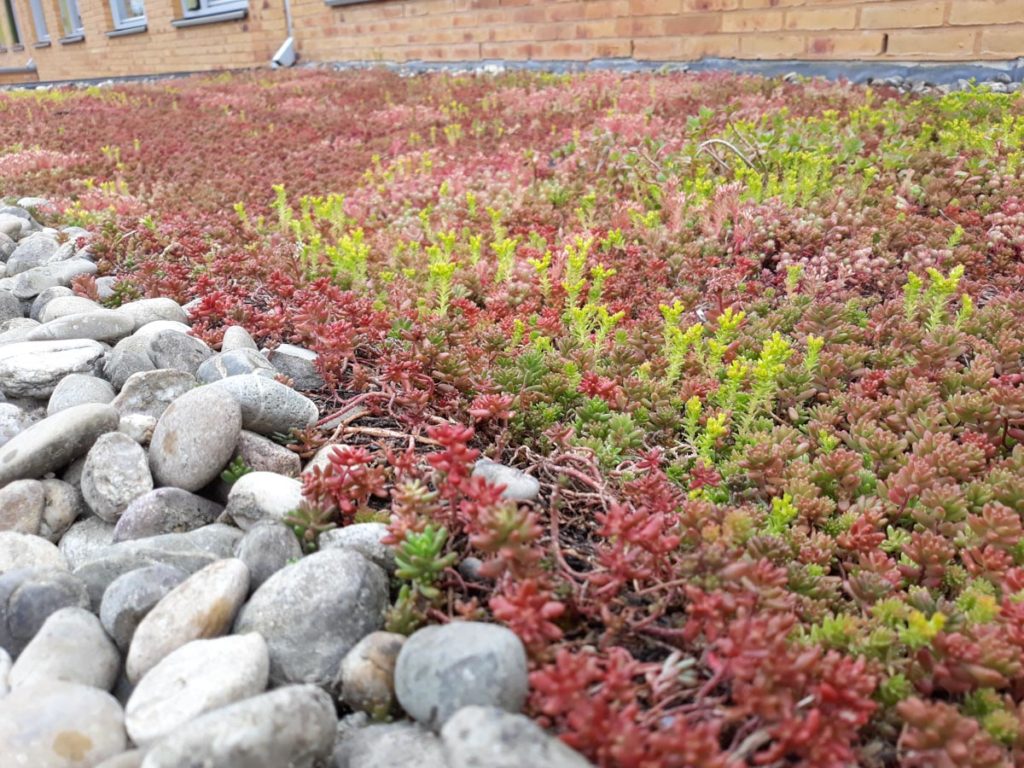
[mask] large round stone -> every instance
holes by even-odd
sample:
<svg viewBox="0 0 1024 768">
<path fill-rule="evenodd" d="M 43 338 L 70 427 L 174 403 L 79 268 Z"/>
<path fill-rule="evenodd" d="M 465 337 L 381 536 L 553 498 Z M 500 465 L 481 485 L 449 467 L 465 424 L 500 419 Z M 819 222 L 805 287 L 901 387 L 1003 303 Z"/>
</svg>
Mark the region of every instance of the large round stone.
<svg viewBox="0 0 1024 768">
<path fill-rule="evenodd" d="M 54 543 L 59 542 L 77 518 L 81 515 L 85 508 L 84 501 L 79 490 L 70 484 L 61 480 L 53 478 L 49 478 L 41 481 L 44 493 L 44 509 L 39 534 Z"/>
<path fill-rule="evenodd" d="M 194 640 L 167 655 L 140 680 L 127 702 L 125 720 L 128 733 L 135 745 L 145 746 L 173 732 L 189 721 L 208 711 L 263 692 L 268 682 L 269 661 L 266 643 L 260 635 L 251 633 L 206 640 Z"/>
<path fill-rule="evenodd" d="M 167 594 L 140 622 L 131 641 L 126 662 L 126 675 L 131 682 L 136 683 L 163 658 L 176 649 L 195 639 L 216 637 L 228 631 L 237 612 L 248 594 L 248 571 L 244 563 L 237 559 L 226 559 L 215 562 L 195 573 Z"/>
<path fill-rule="evenodd" d="M 471 705 L 496 706 L 511 712 L 518 712 L 524 704 L 528 690 L 527 661 L 523 644 L 513 632 L 497 625 L 475 622 L 454 621 L 448 624 L 422 628 L 408 638 L 399 654 L 395 674 L 396 693 L 404 710 L 411 716 L 428 727 L 438 729 L 460 708 Z"/>
<path fill-rule="evenodd" d="M 10 291 L 0 290 L 0 322 L 5 322 L 12 319 L 22 317 L 22 311 L 21 302 Z M 1 246 L 3 241 L 0 241 Z"/>
<path fill-rule="evenodd" d="M 49 416 L 73 406 L 90 403 L 109 403 L 116 397 L 112 386 L 105 380 L 96 376 L 84 374 L 70 374 L 62 379 L 57 385 L 50 397 L 47 409 L 47 415 Z"/>
<path fill-rule="evenodd" d="M 188 324 L 188 316 L 178 303 L 169 298 L 153 298 L 149 299 L 141 299 L 123 304 L 115 311 L 132 320 L 134 326 L 133 330 L 137 330 L 148 323 L 163 320 Z"/>
<path fill-rule="evenodd" d="M 23 409 L 17 405 L 7 402 L 0 402 L 0 446 L 5 444 L 33 424 L 41 420 L 36 417 L 36 412 Z"/>
<path fill-rule="evenodd" d="M 64 295 L 55 297 L 40 310 L 36 319 L 45 324 L 59 317 L 96 311 L 103 308 L 99 304 L 87 298 L 75 295 Z"/>
<path fill-rule="evenodd" d="M 133 335 L 134 337 L 147 340 L 147 342 L 158 334 L 168 330 L 174 331 L 186 335 L 191 335 L 191 327 L 184 323 L 172 320 L 153 320 L 139 327 Z"/>
<path fill-rule="evenodd" d="M 344 444 L 338 443 L 330 443 L 323 446 L 315 452 L 313 456 L 308 460 L 303 468 L 303 473 L 310 473 L 318 468 L 323 472 L 331 463 L 330 457 L 334 454 L 336 450 L 348 447 Z"/>
<path fill-rule="evenodd" d="M 342 658 L 363 637 L 382 626 L 388 603 L 388 582 L 383 570 L 351 550 L 332 550 L 312 554 L 272 575 L 252 596 L 240 613 L 235 625 L 235 632 L 259 632 L 267 639 L 271 658 L 271 681 L 275 684 L 308 682 L 327 687 L 331 684 Z"/>
<path fill-rule="evenodd" d="M 394 633 L 379 631 L 367 635 L 343 658 L 335 688 L 340 690 L 340 697 L 352 710 L 365 712 L 378 720 L 384 720 L 397 708 L 394 687 L 394 671 L 398 655 L 405 641 L 405 636 Z"/>
<path fill-rule="evenodd" d="M 242 426 L 242 413 L 236 402 L 209 387 L 200 387 L 181 396 L 171 404 L 159 419 L 150 446 L 150 465 L 157 484 L 172 486 L 191 491 L 198 490 L 217 477 L 228 462 L 237 444 Z"/>
<path fill-rule="evenodd" d="M 75 278 L 82 275 L 91 275 L 97 273 L 97 266 L 91 261 L 81 258 L 72 258 L 67 260 L 43 265 L 18 274 L 14 279 L 12 292 L 16 297 L 26 300 L 32 299 L 47 289 L 69 286 Z M 65 335 L 64 338 L 84 338 L 88 336 L 83 335 L 79 337 Z"/>
<path fill-rule="evenodd" d="M 74 572 L 86 585 L 93 606 L 98 610 L 105 590 L 115 579 L 131 570 L 159 563 L 171 565 L 192 574 L 221 559 L 230 558 L 243 533 L 232 526 L 213 524 L 185 533 L 174 533 L 115 543 L 89 553 L 88 557 L 77 565 Z"/>
<path fill-rule="evenodd" d="M 189 373 L 172 369 L 158 369 L 138 372 L 128 376 L 120 392 L 111 404 L 123 415 L 132 414 L 146 415 L 158 420 L 170 404 L 196 386 L 196 378 Z"/>
<path fill-rule="evenodd" d="M 356 729 L 337 741 L 333 754 L 333 768 L 447 768 L 440 739 L 432 732 L 413 722 L 401 721 L 396 723 L 376 724 Z"/>
<path fill-rule="evenodd" d="M 502 497 L 506 499 L 518 501 L 534 501 L 539 494 L 540 488 L 539 482 L 535 478 L 520 470 L 488 459 L 481 459 L 476 462 L 472 475 L 476 477 L 482 477 L 490 483 L 503 486 Z"/>
<path fill-rule="evenodd" d="M 136 629 L 143 618 L 158 602 L 187 578 L 189 574 L 181 569 L 166 564 L 156 564 L 127 572 L 115 579 L 103 593 L 99 614 L 103 627 L 122 651 L 127 651 Z"/>
<path fill-rule="evenodd" d="M 297 478 L 301 471 L 301 461 L 298 454 L 264 436 L 243 429 L 232 461 L 239 457 L 252 471 L 264 471 Z"/>
<path fill-rule="evenodd" d="M 47 473 L 62 468 L 79 456 L 86 453 L 100 435 L 117 429 L 119 418 L 117 411 L 108 404 L 85 404 L 63 410 L 35 424 L 21 432 L 0 448 L 0 487 L 16 479 L 37 478 Z"/>
<path fill-rule="evenodd" d="M 95 557 L 113 543 L 114 525 L 106 522 L 97 517 L 89 516 L 74 522 L 61 538 L 58 545 L 60 552 L 65 556 L 69 569 L 74 570 L 84 563 Z"/>
<path fill-rule="evenodd" d="M 247 530 L 255 524 L 265 520 L 281 522 L 303 504 L 302 485 L 297 479 L 269 472 L 252 472 L 242 476 L 231 487 L 225 513 L 241 530 Z"/>
<path fill-rule="evenodd" d="M 62 379 L 70 373 L 91 373 L 96 370 L 106 348 L 99 342 L 87 339 L 50 341 L 25 341 L 0 346 L 0 389 L 8 397 L 48 398 Z"/>
<path fill-rule="evenodd" d="M 157 423 L 157 419 L 143 414 L 123 414 L 120 421 L 118 431 L 126 435 L 139 444 L 143 446 L 148 446 L 150 442 Z"/>
<path fill-rule="evenodd" d="M 203 383 L 209 383 L 232 376 L 251 374 L 255 374 L 268 377 L 272 379 L 277 376 L 277 371 L 265 357 L 257 351 L 248 349 L 240 349 L 232 351 L 219 353 L 205 360 L 199 367 L 196 374 L 199 381 Z"/>
<path fill-rule="evenodd" d="M 90 339 L 112 343 L 132 333 L 133 325 L 131 320 L 113 310 L 101 309 L 90 312 L 66 316 L 55 319 L 36 328 L 29 334 L 28 340 L 32 341 L 74 339 Z"/>
<path fill-rule="evenodd" d="M 5 345 L 25 341 L 25 338 L 38 323 L 28 318 L 14 318 L 0 324 L 0 344 Z"/>
<path fill-rule="evenodd" d="M 278 522 L 268 521 L 252 525 L 238 544 L 235 556 L 245 562 L 250 572 L 250 590 L 254 591 L 271 576 L 293 561 L 299 560 L 303 555 L 298 539 L 290 527 Z"/>
<path fill-rule="evenodd" d="M 230 377 L 208 384 L 204 388 L 228 395 L 241 406 L 244 428 L 264 435 L 287 434 L 293 429 L 304 429 L 316 423 L 318 416 L 318 409 L 313 401 L 289 387 L 274 380 L 255 374 L 246 374 Z"/>
<path fill-rule="evenodd" d="M 21 236 L 23 226 L 28 226 L 28 222 L 24 219 L 5 212 L 0 214 L 0 234 L 17 241 Z"/>
<path fill-rule="evenodd" d="M 40 681 L 57 680 L 88 685 L 110 691 L 116 681 L 120 666 L 120 656 L 116 647 L 104 630 L 95 615 L 80 607 L 65 607 L 51 614 L 18 657 L 10 672 L 10 686 L 14 689 Z"/>
<path fill-rule="evenodd" d="M 238 349 L 245 349 L 258 350 L 258 346 L 251 336 L 245 329 L 240 326 L 230 326 L 225 330 L 222 341 L 221 348 L 222 353 Z"/>
<path fill-rule="evenodd" d="M 52 205 L 51 201 L 48 198 L 35 196 L 25 196 L 18 199 L 16 203 L 17 207 L 25 210 L 30 214 L 36 214 Z M 70 237 L 74 237 L 74 231 L 78 230 L 81 228 L 69 227 L 62 230 Z"/>
<path fill-rule="evenodd" d="M 394 549 L 382 541 L 388 533 L 388 527 L 382 523 L 368 522 L 370 523 L 356 523 L 326 531 L 320 534 L 317 541 L 319 550 L 344 548 L 355 550 L 388 572 L 393 573 L 396 567 Z"/>
<path fill-rule="evenodd" d="M 48 681 L 19 688 L 0 700 L 0 755 L 5 765 L 14 768 L 79 768 L 97 765 L 107 758 L 122 752 L 128 747 L 122 707 L 112 695 L 95 687 L 57 681 Z"/>
<path fill-rule="evenodd" d="M 0 261 L 6 262 L 15 249 L 16 245 L 15 241 L 0 231 Z M 2 300 L 0 300 L 0 320 L 15 316 L 5 311 Z M 10 290 L 13 286 L 13 282 L 10 282 L 2 292 L 10 294 Z M 6 273 L 6 265 L 0 272 L 1 273 Z"/>
<path fill-rule="evenodd" d="M 0 205 L 0 214 L 6 214 L 15 216 L 20 218 L 24 221 L 22 233 L 22 236 L 27 236 L 30 232 L 39 230 L 39 224 L 35 221 L 30 212 L 24 207 L 19 204 L 15 205 Z"/>
<path fill-rule="evenodd" d="M 222 506 L 201 496 L 179 488 L 165 487 L 152 490 L 133 500 L 118 520 L 113 539 L 119 541 L 144 538 L 169 533 L 187 532 L 214 523 L 223 511 Z"/>
<path fill-rule="evenodd" d="M 591 763 L 559 739 L 548 734 L 529 718 L 494 707 L 468 706 L 459 710 L 447 721 L 441 731 L 446 765 L 450 768 L 479 768 L 484 765 L 490 768 L 593 768 Z"/>
<path fill-rule="evenodd" d="M 16 249 L 7 261 L 7 275 L 15 275 L 46 263 L 54 256 L 60 246 L 56 239 L 49 235 L 38 233 L 21 239 Z"/>
<path fill-rule="evenodd" d="M 0 575 L 13 569 L 28 567 L 54 568 L 68 571 L 68 564 L 62 553 L 54 544 L 36 535 L 18 533 L 13 531 L 0 531 Z"/>
<path fill-rule="evenodd" d="M 140 372 L 154 371 L 157 367 L 150 357 L 149 339 L 136 333 L 119 341 L 104 361 L 103 372 L 104 376 L 111 382 L 115 389 L 120 390 L 124 387 L 129 377 Z"/>
<path fill-rule="evenodd" d="M 0 530 L 8 530 L 26 534 L 38 534 L 45 506 L 45 497 L 44 486 L 39 480 L 16 480 L 0 490 Z"/>
<path fill-rule="evenodd" d="M 75 296 L 74 292 L 69 288 L 62 286 L 54 286 L 45 289 L 38 294 L 33 300 L 28 316 L 33 320 L 38 321 L 45 306 L 54 299 L 60 297 Z"/>
<path fill-rule="evenodd" d="M 304 391 L 318 390 L 324 387 L 324 381 L 317 367 L 318 356 L 314 351 L 301 347 L 289 344 L 282 344 L 267 353 L 267 358 L 275 368 L 290 379 L 295 388 Z"/>
<path fill-rule="evenodd" d="M 213 354 L 212 350 L 200 339 L 180 333 L 174 330 L 163 330 L 150 337 L 148 343 L 150 357 L 156 369 L 163 369 L 168 368 L 187 372 L 195 375 L 201 364 Z"/>
<path fill-rule="evenodd" d="M 108 522 L 116 522 L 130 503 L 153 489 L 153 482 L 146 453 L 141 446 L 129 437 L 119 432 L 112 432 L 100 436 L 87 454 L 81 480 L 81 489 L 85 502 L 96 515 Z"/>
<path fill-rule="evenodd" d="M 325 692 L 312 685 L 284 687 L 213 710 L 181 726 L 174 733 L 156 743 L 147 753 L 141 768 L 179 768 L 196 765 L 212 768 L 281 768 L 291 766 L 305 768 L 322 763 L 330 756 L 335 736 L 337 720 L 333 703 Z"/>
<path fill-rule="evenodd" d="M 12 570 L 0 575 L 0 646 L 16 657 L 32 639 L 51 615 L 64 608 L 88 608 L 90 604 L 88 593 L 83 583 L 65 570 L 50 568 L 23 568 Z"/>
</svg>

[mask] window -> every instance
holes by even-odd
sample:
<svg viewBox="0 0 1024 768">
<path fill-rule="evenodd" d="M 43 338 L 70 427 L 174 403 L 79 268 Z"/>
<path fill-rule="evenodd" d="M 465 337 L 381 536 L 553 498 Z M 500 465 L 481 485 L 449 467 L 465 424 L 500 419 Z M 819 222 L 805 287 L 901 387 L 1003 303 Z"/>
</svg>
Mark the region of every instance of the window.
<svg viewBox="0 0 1024 768">
<path fill-rule="evenodd" d="M 143 0 L 111 0 L 111 6 L 116 29 L 124 29 L 145 26 L 146 22 L 145 8 Z"/>
<path fill-rule="evenodd" d="M 84 31 L 77 3 L 77 0 L 58 0 L 58 3 L 63 31 L 65 37 L 79 37 L 83 35 Z"/>
<path fill-rule="evenodd" d="M 37 46 L 48 45 L 50 41 L 49 34 L 42 6 L 41 0 L 30 0 L 30 4 L 36 33 Z"/>
<path fill-rule="evenodd" d="M 22 45 L 21 35 L 15 12 L 13 6 L 13 0 L 4 0 L 5 10 L 8 26 L 12 39 L 12 46 L 16 47 Z"/>
<path fill-rule="evenodd" d="M 247 0 L 182 0 L 184 15 L 188 17 L 202 16 L 219 14 L 245 10 L 248 5 Z"/>
</svg>

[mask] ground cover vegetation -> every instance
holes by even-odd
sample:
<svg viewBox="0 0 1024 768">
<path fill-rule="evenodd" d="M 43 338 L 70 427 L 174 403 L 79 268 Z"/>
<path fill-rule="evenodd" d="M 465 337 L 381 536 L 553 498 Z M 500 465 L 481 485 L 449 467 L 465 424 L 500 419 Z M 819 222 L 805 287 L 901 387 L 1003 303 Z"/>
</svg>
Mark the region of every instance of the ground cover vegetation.
<svg viewBox="0 0 1024 768">
<path fill-rule="evenodd" d="M 7 194 L 48 195 L 59 218 L 97 230 L 101 272 L 119 277 L 111 304 L 147 295 L 200 301 L 193 314 L 196 333 L 215 344 L 226 325 L 242 324 L 262 343 L 295 342 L 316 350 L 327 388 L 316 394 L 329 427 L 281 438 L 307 456 L 333 436 L 347 445 L 304 481 L 308 505 L 292 518 L 309 547 L 322 528 L 370 518 L 388 521 L 399 564 L 389 627 L 403 632 L 453 616 L 495 620 L 515 630 L 532 655 L 530 714 L 601 766 L 1024 766 L 1024 98 L 975 90 L 943 95 L 720 75 L 508 74 L 494 77 L 306 72 L 224 76 L 136 86 L 0 93 L 0 184 Z M 543 483 L 539 503 L 515 504 L 470 471 L 480 455 L 526 469 Z"/>
</svg>

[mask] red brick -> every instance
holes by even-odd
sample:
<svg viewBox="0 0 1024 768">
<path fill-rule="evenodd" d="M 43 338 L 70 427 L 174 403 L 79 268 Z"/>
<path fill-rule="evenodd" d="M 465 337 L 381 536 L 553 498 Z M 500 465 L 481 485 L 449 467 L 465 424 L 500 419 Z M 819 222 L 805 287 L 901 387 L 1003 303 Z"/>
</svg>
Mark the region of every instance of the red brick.
<svg viewBox="0 0 1024 768">
<path fill-rule="evenodd" d="M 831 8 L 796 9 L 786 11 L 784 26 L 786 30 L 853 30 L 856 24 L 857 14 L 857 7 Z"/>
<path fill-rule="evenodd" d="M 683 0 L 682 9 L 685 12 L 703 12 L 733 10 L 740 8 L 740 0 Z"/>
<path fill-rule="evenodd" d="M 766 59 L 789 58 L 799 58 L 804 54 L 805 42 L 803 36 L 790 34 L 757 34 L 740 36 L 740 55 L 745 58 Z"/>
<path fill-rule="evenodd" d="M 854 32 L 839 32 L 822 35 L 812 35 L 808 37 L 806 51 L 809 58 L 836 58 L 841 59 L 852 58 L 856 59 L 873 57 L 882 54 L 886 36 L 882 32 L 862 31 Z"/>
<path fill-rule="evenodd" d="M 784 16 L 783 12 L 778 10 L 763 10 L 759 11 L 726 13 L 723 17 L 722 30 L 726 32 L 770 32 L 782 29 Z"/>
<path fill-rule="evenodd" d="M 1024 55 L 1024 24 L 1016 25 L 1002 25 L 988 29 L 982 30 L 979 53 L 985 56 L 999 58 L 1016 58 Z"/>
<path fill-rule="evenodd" d="M 865 5 L 861 10 L 860 25 L 861 29 L 897 29 L 942 26 L 944 19 L 946 4 L 944 0 L 914 0 L 907 2 L 895 1 L 878 4 Z"/>
<path fill-rule="evenodd" d="M 651 38 L 634 40 L 633 53 L 634 57 L 641 60 L 667 61 L 676 60 L 694 60 L 706 57 L 735 58 L 739 52 L 739 38 L 734 35 L 704 35 L 690 38 Z"/>
<path fill-rule="evenodd" d="M 748 9 L 784 8 L 785 7 L 803 5 L 805 0 L 741 0 L 741 8 Z"/>
<path fill-rule="evenodd" d="M 630 13 L 635 16 L 656 15 L 660 15 L 677 13 L 682 11 L 682 0 L 630 0 Z"/>
<path fill-rule="evenodd" d="M 629 17 L 630 13 L 629 0 L 593 0 L 595 1 L 585 3 L 584 10 L 585 19 L 601 19 L 610 18 Z"/>
<path fill-rule="evenodd" d="M 718 32 L 722 27 L 722 16 L 718 14 L 684 14 L 682 15 L 633 18 L 631 26 L 631 34 L 636 37 L 648 37 L 694 35 Z"/>
<path fill-rule="evenodd" d="M 525 42 L 521 43 L 496 43 L 484 42 L 481 47 L 481 52 L 482 58 L 489 59 L 526 60 L 532 58 L 532 52 L 533 44 Z"/>
<path fill-rule="evenodd" d="M 926 59 L 939 59 L 966 60 L 972 57 L 978 33 L 972 29 L 935 29 L 889 32 L 887 54 L 892 57 L 905 56 Z"/>
</svg>

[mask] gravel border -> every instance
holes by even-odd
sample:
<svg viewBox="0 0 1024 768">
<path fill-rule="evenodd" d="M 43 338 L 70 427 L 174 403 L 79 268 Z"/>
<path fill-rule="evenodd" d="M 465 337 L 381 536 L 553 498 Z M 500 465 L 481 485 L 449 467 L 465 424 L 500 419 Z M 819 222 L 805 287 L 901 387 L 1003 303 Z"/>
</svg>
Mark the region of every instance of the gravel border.
<svg viewBox="0 0 1024 768">
<path fill-rule="evenodd" d="M 298 68 L 341 71 L 385 68 L 407 76 L 436 72 L 465 73 L 488 75 L 511 71 L 529 71 L 562 73 L 608 71 L 627 73 L 726 72 L 793 79 L 805 78 L 844 79 L 856 84 L 881 84 L 918 91 L 933 88 L 948 91 L 965 89 L 976 83 L 1000 92 L 1015 92 L 1024 85 L 1024 56 L 1015 60 L 947 63 L 880 61 L 742 60 L 711 58 L 688 62 L 668 61 L 642 61 L 629 58 L 582 61 L 547 60 L 543 61 L 486 60 L 451 62 L 414 61 L 399 63 L 372 61 L 335 62 L 303 62 Z M 48 81 L 2 85 L 0 90 L 44 89 L 62 86 L 88 87 L 113 85 L 136 82 L 148 83 L 206 74 L 257 71 L 264 67 L 244 67 L 226 70 L 173 72 L 164 74 Z"/>
</svg>

